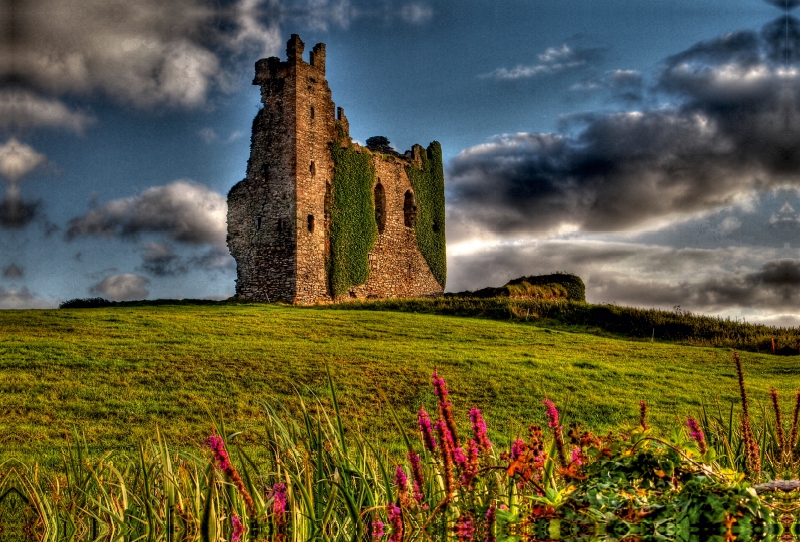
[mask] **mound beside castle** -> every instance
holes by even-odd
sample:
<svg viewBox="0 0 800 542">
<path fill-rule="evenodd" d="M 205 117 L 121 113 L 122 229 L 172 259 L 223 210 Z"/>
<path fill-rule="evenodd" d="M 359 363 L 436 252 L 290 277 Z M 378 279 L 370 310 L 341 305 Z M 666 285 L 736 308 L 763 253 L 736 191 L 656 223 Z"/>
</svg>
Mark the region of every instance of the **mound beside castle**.
<svg viewBox="0 0 800 542">
<path fill-rule="evenodd" d="M 261 86 L 262 107 L 254 119 L 246 178 L 234 186 L 228 194 L 228 247 L 237 264 L 236 296 L 241 299 L 306 304 L 355 298 L 408 297 L 442 294 L 446 280 L 444 187 L 441 145 L 433 141 L 426 149 L 416 144 L 402 155 L 392 150 L 385 138 L 371 138 L 366 148 L 352 142 L 343 109 L 335 107 L 325 75 L 325 44 L 317 44 L 310 53 L 309 63 L 303 60 L 304 44 L 296 34 L 287 43 L 287 62 L 274 57 L 256 61 L 254 84 Z"/>
</svg>

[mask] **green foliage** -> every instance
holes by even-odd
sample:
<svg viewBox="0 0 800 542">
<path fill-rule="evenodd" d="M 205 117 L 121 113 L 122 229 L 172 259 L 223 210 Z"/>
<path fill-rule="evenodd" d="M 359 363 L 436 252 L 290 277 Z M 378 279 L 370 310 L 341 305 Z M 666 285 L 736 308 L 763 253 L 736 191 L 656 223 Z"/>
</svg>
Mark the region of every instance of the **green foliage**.
<svg viewBox="0 0 800 542">
<path fill-rule="evenodd" d="M 462 292 L 454 294 L 446 294 L 447 296 L 467 298 L 473 297 L 478 298 L 504 297 L 519 298 L 529 298 L 547 300 L 559 300 L 569 299 L 574 301 L 585 302 L 585 286 L 581 278 L 575 275 L 563 273 L 532 276 L 524 276 L 510 281 L 505 285 L 499 288 L 489 287 L 472 292 Z"/>
<path fill-rule="evenodd" d="M 63 302 L 59 306 L 60 309 L 87 308 L 107 307 L 108 306 L 113 305 L 113 302 L 101 297 L 96 297 L 94 298 L 76 298 Z"/>
<path fill-rule="evenodd" d="M 331 153 L 335 168 L 332 186 L 332 203 L 330 213 L 330 237 L 331 249 L 328 263 L 328 274 L 333 295 L 340 296 L 346 293 L 351 287 L 365 283 L 369 275 L 369 265 L 368 256 L 378 236 L 372 192 L 375 176 L 369 153 L 356 151 L 352 143 L 343 148 L 338 140 L 330 145 Z"/>
<path fill-rule="evenodd" d="M 422 170 L 412 166 L 406 166 L 406 171 L 412 185 L 416 199 L 417 211 L 415 230 L 417 241 L 420 251 L 428 264 L 437 282 L 444 288 L 446 283 L 446 253 L 444 185 L 442 153 L 440 142 L 434 141 L 428 147 L 426 153 L 422 153 Z"/>
<path fill-rule="evenodd" d="M 556 405 L 547 406 L 548 428 L 530 424 L 526 439 L 518 435 L 510 449 L 486 440 L 484 417 L 478 410 L 470 411 L 471 431 L 460 432 L 461 440 L 445 428 L 456 422 L 446 383 L 435 374 L 437 390 L 424 407 L 439 414 L 437 429 L 427 437 L 415 419 L 405 425 L 387 403 L 406 447 L 401 460 L 368 443 L 341 410 L 332 378 L 327 374 L 327 391 L 333 408 L 316 399 L 292 413 L 278 400 L 262 405 L 266 436 L 258 442 L 264 453 L 255 460 L 240 446 L 246 435 L 226 430 L 225 425 L 210 415 L 205 443 L 183 453 L 169 447 L 157 427 L 130 457 L 113 451 L 93 456 L 79 432 L 67 440 L 63 463 L 57 472 L 41 472 L 35 463 L 15 460 L 0 464 L 0 517 L 6 517 L 5 527 L 22 525 L 40 541 L 120 539 L 158 542 L 208 540 L 254 540 L 339 542 L 377 538 L 385 532 L 391 541 L 438 540 L 540 541 L 563 540 L 574 542 L 629 540 L 669 540 L 687 542 L 702 540 L 761 540 L 773 535 L 789 537 L 786 520 L 797 521 L 796 494 L 776 504 L 755 491 L 743 474 L 721 468 L 712 450 L 702 453 L 697 441 L 676 426 L 668 439 L 656 437 L 643 425 L 600 438 L 572 423 L 566 444 Z"/>
</svg>

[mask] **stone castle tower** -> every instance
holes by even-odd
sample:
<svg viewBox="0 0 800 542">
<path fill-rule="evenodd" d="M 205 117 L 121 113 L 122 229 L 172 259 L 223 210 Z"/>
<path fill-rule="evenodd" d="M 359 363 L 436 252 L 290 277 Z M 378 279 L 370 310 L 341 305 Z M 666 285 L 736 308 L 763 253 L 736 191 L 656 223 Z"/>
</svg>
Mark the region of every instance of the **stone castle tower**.
<svg viewBox="0 0 800 542">
<path fill-rule="evenodd" d="M 237 263 L 236 296 L 253 301 L 277 301 L 306 304 L 356 298 L 421 296 L 441 294 L 444 287 L 444 195 L 440 144 L 433 142 L 427 150 L 417 145 L 401 156 L 387 145 L 364 148 L 350 141 L 349 125 L 342 108 L 335 108 L 325 74 L 325 44 L 317 44 L 310 53 L 309 63 L 303 60 L 304 44 L 296 34 L 287 43 L 287 62 L 274 57 L 256 61 L 254 84 L 261 86 L 262 107 L 254 119 L 246 178 L 231 189 L 228 196 L 228 246 Z"/>
</svg>

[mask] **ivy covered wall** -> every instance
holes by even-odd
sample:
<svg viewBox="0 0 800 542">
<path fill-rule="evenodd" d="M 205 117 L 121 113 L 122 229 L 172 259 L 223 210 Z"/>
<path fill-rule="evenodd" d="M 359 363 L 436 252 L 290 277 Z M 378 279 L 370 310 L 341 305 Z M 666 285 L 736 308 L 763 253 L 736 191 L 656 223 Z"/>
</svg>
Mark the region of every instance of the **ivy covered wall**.
<svg viewBox="0 0 800 542">
<path fill-rule="evenodd" d="M 327 264 L 332 295 L 339 296 L 345 294 L 351 287 L 364 284 L 369 276 L 369 254 L 376 241 L 378 233 L 373 202 L 373 189 L 375 174 L 371 161 L 371 155 L 366 152 L 357 152 L 355 146 L 351 143 L 346 147 L 342 147 L 341 140 L 330 145 L 334 166 L 332 203 L 330 211 L 330 254 Z"/>
<path fill-rule="evenodd" d="M 439 142 L 435 141 L 427 147 L 427 152 L 422 154 L 422 171 L 412 166 L 407 166 L 406 171 L 414 190 L 418 210 L 415 227 L 416 237 L 420 251 L 427 262 L 436 280 L 443 289 L 445 287 L 446 279 L 445 207 L 442 150 Z"/>
</svg>

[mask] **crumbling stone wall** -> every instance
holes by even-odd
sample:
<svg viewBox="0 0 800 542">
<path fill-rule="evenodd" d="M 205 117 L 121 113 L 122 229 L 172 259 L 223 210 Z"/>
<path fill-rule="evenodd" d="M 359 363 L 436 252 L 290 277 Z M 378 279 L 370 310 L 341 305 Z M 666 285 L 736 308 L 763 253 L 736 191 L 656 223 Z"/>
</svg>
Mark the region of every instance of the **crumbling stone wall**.
<svg viewBox="0 0 800 542">
<path fill-rule="evenodd" d="M 236 296 L 245 299 L 259 301 L 283 301 L 301 304 L 356 298 L 421 296 L 442 293 L 443 287 L 435 279 L 418 248 L 413 224 L 409 225 L 407 200 L 414 192 L 404 168 L 411 164 L 420 168 L 422 148 L 417 145 L 404 155 L 378 153 L 356 146 L 357 152 L 369 153 L 375 173 L 374 190 L 379 183 L 384 197 L 379 235 L 369 255 L 369 276 L 365 284 L 354 287 L 338 298 L 332 295 L 326 264 L 331 250 L 329 234 L 335 165 L 330 150 L 332 143 L 349 144 L 349 124 L 342 109 L 335 108 L 325 75 L 325 44 L 317 44 L 311 52 L 308 64 L 303 59 L 304 44 L 296 34 L 287 43 L 287 62 L 274 57 L 257 61 L 254 84 L 261 86 L 262 108 L 254 120 L 246 178 L 231 189 L 228 196 L 228 246 L 237 263 Z"/>
</svg>

